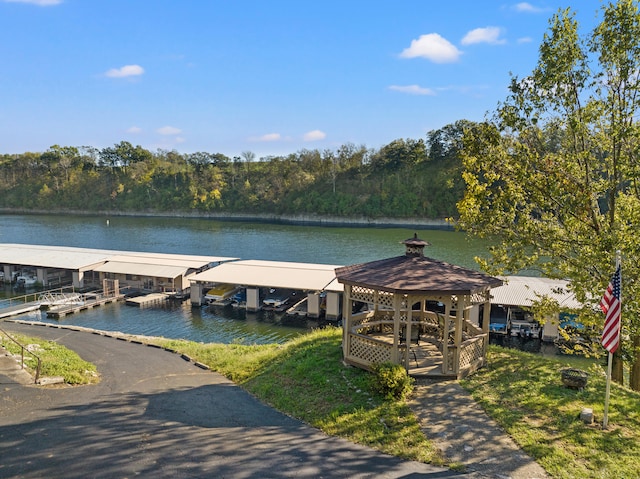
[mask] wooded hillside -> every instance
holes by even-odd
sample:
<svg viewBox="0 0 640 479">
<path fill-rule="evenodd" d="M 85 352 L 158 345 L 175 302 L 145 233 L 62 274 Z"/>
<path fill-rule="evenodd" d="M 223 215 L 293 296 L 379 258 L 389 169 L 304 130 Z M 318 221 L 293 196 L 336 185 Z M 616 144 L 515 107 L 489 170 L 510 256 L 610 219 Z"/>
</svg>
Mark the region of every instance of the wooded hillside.
<svg viewBox="0 0 640 479">
<path fill-rule="evenodd" d="M 53 146 L 43 153 L 0 154 L 0 207 L 7 208 L 130 212 L 143 211 L 163 212 L 272 214 L 289 215 L 311 214 L 318 215 L 439 219 L 456 216 L 456 202 L 461 199 L 464 187 L 461 175 L 460 151 L 463 129 L 470 123 L 462 120 L 427 134 L 425 139 L 398 139 L 377 150 L 347 143 L 334 150 L 302 150 L 287 156 L 276 156 L 257 159 L 251 151 L 232 158 L 218 153 L 199 152 L 186 154 L 161 150 L 153 152 L 125 141 L 100 150 L 89 146 Z"/>
</svg>

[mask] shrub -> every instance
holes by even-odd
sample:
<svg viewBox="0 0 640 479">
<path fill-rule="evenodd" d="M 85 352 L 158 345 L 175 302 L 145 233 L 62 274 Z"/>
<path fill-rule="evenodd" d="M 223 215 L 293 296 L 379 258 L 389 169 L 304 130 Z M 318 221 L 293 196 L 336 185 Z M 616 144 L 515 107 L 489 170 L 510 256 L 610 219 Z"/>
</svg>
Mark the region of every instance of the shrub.
<svg viewBox="0 0 640 479">
<path fill-rule="evenodd" d="M 388 362 L 373 364 L 372 370 L 374 374 L 374 382 L 373 386 L 375 390 L 386 397 L 396 399 L 402 399 L 408 396 L 413 389 L 414 379 L 408 375 L 405 369 L 402 365 Z"/>
</svg>

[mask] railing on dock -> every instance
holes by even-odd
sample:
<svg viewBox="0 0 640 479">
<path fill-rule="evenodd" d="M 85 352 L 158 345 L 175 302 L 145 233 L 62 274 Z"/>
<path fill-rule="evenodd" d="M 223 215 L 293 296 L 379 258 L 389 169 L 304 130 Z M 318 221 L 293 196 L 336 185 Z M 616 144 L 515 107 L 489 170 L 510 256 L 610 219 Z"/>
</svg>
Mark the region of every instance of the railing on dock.
<svg viewBox="0 0 640 479">
<path fill-rule="evenodd" d="M 72 286 L 65 286 L 67 287 L 62 287 L 44 291 L 38 291 L 22 295 L 14 296 L 0 300 L 0 308 L 4 308 L 14 306 L 18 304 L 31 303 L 38 302 L 41 296 L 47 294 L 64 294 L 67 292 L 74 293 L 76 289 Z"/>
<path fill-rule="evenodd" d="M 85 299 L 83 294 L 72 292 L 68 293 L 60 292 L 54 292 L 48 291 L 43 293 L 39 295 L 38 301 L 44 306 L 49 306 L 69 304 L 81 304 Z"/>
<path fill-rule="evenodd" d="M 47 316 L 57 319 L 63 318 L 67 315 L 76 313 L 83 310 L 90 309 L 94 307 L 122 300 L 126 297 L 120 293 L 107 292 L 107 294 L 102 291 L 95 291 L 82 294 L 82 300 L 71 304 L 60 304 L 51 306 L 47 312 Z"/>
</svg>

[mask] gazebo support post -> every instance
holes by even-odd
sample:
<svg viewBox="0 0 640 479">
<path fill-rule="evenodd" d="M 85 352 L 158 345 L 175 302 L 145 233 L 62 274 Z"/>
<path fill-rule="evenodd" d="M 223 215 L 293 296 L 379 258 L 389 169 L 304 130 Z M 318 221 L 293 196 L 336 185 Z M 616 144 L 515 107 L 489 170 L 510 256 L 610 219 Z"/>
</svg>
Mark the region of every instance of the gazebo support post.
<svg viewBox="0 0 640 479">
<path fill-rule="evenodd" d="M 400 326 L 401 318 L 401 296 L 395 292 L 393 296 L 394 313 L 393 344 L 393 348 L 392 355 L 395 363 L 402 364 L 401 358 L 399 352 L 400 332 L 401 324 Z"/>
<path fill-rule="evenodd" d="M 454 341 L 455 351 L 454 358 L 454 362 L 453 369 L 456 376 L 459 374 L 460 364 L 460 352 L 462 340 L 463 320 L 465 312 L 466 305 L 466 301 L 464 296 L 459 295 L 457 298 Z"/>
<path fill-rule="evenodd" d="M 349 333 L 352 327 L 352 318 L 351 295 L 352 285 L 345 285 L 343 299 L 343 313 L 344 317 L 343 332 L 343 339 L 342 343 L 343 347 L 343 359 L 346 359 L 348 357 L 348 353 L 350 349 L 350 335 Z"/>
<path fill-rule="evenodd" d="M 405 335 L 405 342 L 404 361 L 405 367 L 408 372 L 410 361 L 409 359 L 410 355 L 410 351 L 412 332 L 412 313 L 409 298 L 407 298 L 406 324 Z M 403 295 L 398 294 L 394 295 L 397 297 L 396 310 L 400 312 L 402 306 Z"/>
<path fill-rule="evenodd" d="M 444 314 L 443 329 L 443 335 L 442 352 L 443 356 L 442 369 L 442 373 L 447 376 L 449 368 L 448 359 L 449 358 L 448 351 L 449 347 L 448 340 L 450 326 L 449 325 L 450 321 L 451 301 L 450 298 L 448 301 L 444 301 L 445 310 Z"/>
</svg>

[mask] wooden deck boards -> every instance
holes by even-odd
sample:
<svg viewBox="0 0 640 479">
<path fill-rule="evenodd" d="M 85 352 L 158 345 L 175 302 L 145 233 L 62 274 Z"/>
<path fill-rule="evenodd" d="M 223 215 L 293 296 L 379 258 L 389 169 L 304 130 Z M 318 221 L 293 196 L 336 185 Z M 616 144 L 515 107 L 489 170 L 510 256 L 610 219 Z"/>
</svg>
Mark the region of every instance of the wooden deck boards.
<svg viewBox="0 0 640 479">
<path fill-rule="evenodd" d="M 413 376 L 435 376 L 442 377 L 443 356 L 435 343 L 428 340 L 422 340 L 417 344 L 412 344 L 410 347 L 408 373 Z"/>
<path fill-rule="evenodd" d="M 420 339 L 417 343 L 412 342 L 410 345 L 409 356 L 408 373 L 413 376 L 453 377 L 442 373 L 443 360 L 443 356 L 437 344 L 437 340 L 432 337 L 425 337 Z M 393 338 L 389 333 L 371 333 L 367 336 L 392 344 Z"/>
<path fill-rule="evenodd" d="M 21 303 L 11 305 L 0 309 L 0 319 L 9 317 L 40 309 L 40 302 L 36 301 L 35 302 Z"/>
</svg>

